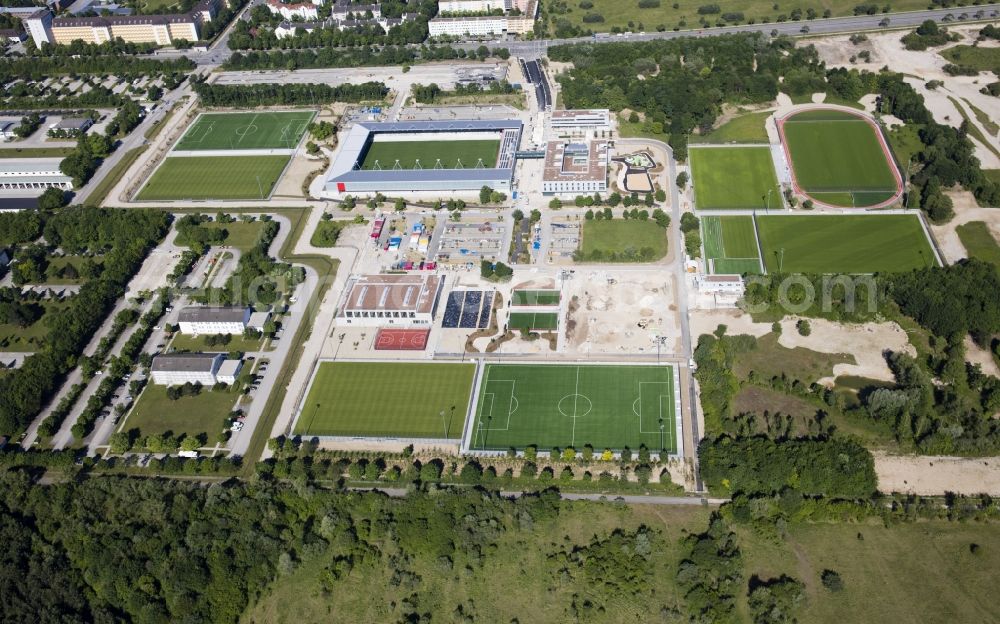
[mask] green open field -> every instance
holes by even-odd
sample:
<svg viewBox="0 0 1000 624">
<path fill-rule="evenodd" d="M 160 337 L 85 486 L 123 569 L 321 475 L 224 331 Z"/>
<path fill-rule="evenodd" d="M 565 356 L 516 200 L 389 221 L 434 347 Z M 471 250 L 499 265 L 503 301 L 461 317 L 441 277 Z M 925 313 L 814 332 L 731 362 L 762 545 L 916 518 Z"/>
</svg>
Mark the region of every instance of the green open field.
<svg viewBox="0 0 1000 624">
<path fill-rule="evenodd" d="M 738 216 L 726 217 L 706 216 L 701 219 L 701 227 L 706 259 L 712 261 L 712 274 L 761 274 L 761 267 L 752 218 L 748 216 Z"/>
<path fill-rule="evenodd" d="M 1000 246 L 990 231 L 986 223 L 982 221 L 972 221 L 956 227 L 956 232 L 967 252 L 969 257 L 976 258 L 989 262 L 1000 268 Z"/>
<path fill-rule="evenodd" d="M 401 437 L 414 438 L 457 438 L 461 436 L 471 392 L 474 370 L 473 364 L 333 362 L 323 362 L 319 366 L 295 427 L 295 434 L 314 436 Z"/>
<path fill-rule="evenodd" d="M 613 258 L 608 254 L 614 253 L 619 254 L 629 249 L 637 251 L 646 248 L 653 250 L 653 255 L 640 261 L 654 261 L 666 255 L 668 243 L 665 229 L 659 226 L 652 220 L 643 221 L 638 220 L 611 219 L 613 220 L 591 220 L 583 221 L 581 251 L 583 261 L 593 260 L 594 251 L 602 252 L 604 261 L 624 261 L 621 257 Z"/>
<path fill-rule="evenodd" d="M 740 143 L 768 143 L 768 137 L 765 126 L 766 119 L 771 115 L 773 111 L 761 111 L 741 114 L 718 127 L 705 135 L 693 134 L 690 138 L 690 144 L 714 144 L 735 142 Z"/>
<path fill-rule="evenodd" d="M 992 71 L 1000 68 L 1000 48 L 963 45 L 959 45 L 940 51 L 940 55 L 955 65 L 971 67 L 980 71 Z"/>
<path fill-rule="evenodd" d="M 558 328 L 558 313 L 512 312 L 509 317 L 508 326 L 510 330 L 553 330 Z"/>
<path fill-rule="evenodd" d="M 487 364 L 479 390 L 471 441 L 472 448 L 498 450 L 536 445 L 540 449 L 571 446 L 579 450 L 588 443 L 598 450 L 646 447 L 653 450 L 676 451 L 675 394 L 673 368 L 669 366 L 557 365 L 521 365 Z"/>
<path fill-rule="evenodd" d="M 166 392 L 167 386 L 148 384 L 140 395 L 135 405 L 124 422 L 122 430 L 127 431 L 138 429 L 140 436 L 159 435 L 169 432 L 173 435 L 186 434 L 192 436 L 205 435 L 209 444 L 214 444 L 216 437 L 222 430 L 239 397 L 238 393 L 228 390 L 214 391 L 206 387 L 197 396 L 183 396 L 174 401 L 168 398 Z"/>
<path fill-rule="evenodd" d="M 499 139 L 443 141 L 432 140 L 422 141 L 381 141 L 372 143 L 363 157 L 361 168 L 368 170 L 375 169 L 376 161 L 382 170 L 393 170 L 398 159 L 400 169 L 416 169 L 419 159 L 419 167 L 425 169 L 434 169 L 440 159 L 440 168 L 447 169 L 463 168 L 470 169 L 477 167 L 481 159 L 483 168 L 494 168 L 497 162 L 500 144 Z"/>
<path fill-rule="evenodd" d="M 746 209 L 772 207 L 781 207 L 781 198 L 770 149 L 766 147 L 707 147 L 690 150 L 689 155 L 696 201 L 696 208 L 700 210 L 719 209 Z"/>
<path fill-rule="evenodd" d="M 812 9 L 819 17 L 829 8 L 832 17 L 850 16 L 858 4 L 857 0 L 798 0 L 776 3 L 770 0 L 729 0 L 721 6 L 721 13 L 703 16 L 698 14 L 699 7 L 709 4 L 702 0 L 662 0 L 657 7 L 639 8 L 636 2 L 622 2 L 618 0 L 592 0 L 592 8 L 581 9 L 579 0 L 568 0 L 556 4 L 543 4 L 543 9 L 551 16 L 549 34 L 554 34 L 559 20 L 565 20 L 584 31 L 607 32 L 617 29 L 621 31 L 649 32 L 679 28 L 683 30 L 699 30 L 703 28 L 700 21 L 704 17 L 710 27 L 721 21 L 721 15 L 728 13 L 742 13 L 744 23 L 752 19 L 759 23 L 765 20 L 776 23 L 782 15 L 788 17 L 794 9 L 800 9 L 805 20 L 807 10 Z M 916 0 L 898 0 L 891 5 L 892 12 L 927 9 L 928 3 Z M 600 15 L 603 21 L 587 23 L 583 21 L 585 15 Z M 741 22 L 725 22 L 733 25 Z"/>
<path fill-rule="evenodd" d="M 290 149 L 296 147 L 315 113 L 311 111 L 288 112 L 205 113 L 199 116 L 173 148 L 178 150 L 283 149 Z"/>
<path fill-rule="evenodd" d="M 757 216 L 757 224 L 764 261 L 769 272 L 780 271 L 784 272 L 831 273 L 868 273 L 901 271 L 936 265 L 935 256 L 916 216 L 904 215 L 818 215 Z"/>
<path fill-rule="evenodd" d="M 560 293 L 556 290 L 513 290 L 511 298 L 511 305 L 518 306 L 536 306 L 557 305 L 560 300 Z"/>
<path fill-rule="evenodd" d="M 814 110 L 795 114 L 786 120 L 783 127 L 783 133 L 798 186 L 817 201 L 836 206 L 859 207 L 876 205 L 892 197 L 896 191 L 896 183 L 890 164 L 887 160 L 875 131 L 866 121 L 848 113 L 829 110 Z"/>
<path fill-rule="evenodd" d="M 138 195 L 138 200 L 239 199 L 258 199 L 267 198 L 287 164 L 289 156 L 260 156 L 206 157 L 168 157 L 157 169 Z"/>
<path fill-rule="evenodd" d="M 248 223 L 239 220 L 229 223 L 222 223 L 215 221 L 202 223 L 198 227 L 208 230 L 225 230 L 226 236 L 219 245 L 233 247 L 246 251 L 255 246 L 260 238 L 264 223 L 258 219 Z M 180 232 L 174 242 L 180 246 L 189 246 L 190 242 Z"/>
<path fill-rule="evenodd" d="M 50 315 L 56 315 L 68 305 L 68 301 L 58 301 L 49 299 L 36 302 L 45 309 L 43 316 L 25 328 L 12 323 L 0 323 L 0 352 L 32 352 L 41 351 L 46 344 L 49 332 L 49 328 L 46 317 Z"/>
</svg>

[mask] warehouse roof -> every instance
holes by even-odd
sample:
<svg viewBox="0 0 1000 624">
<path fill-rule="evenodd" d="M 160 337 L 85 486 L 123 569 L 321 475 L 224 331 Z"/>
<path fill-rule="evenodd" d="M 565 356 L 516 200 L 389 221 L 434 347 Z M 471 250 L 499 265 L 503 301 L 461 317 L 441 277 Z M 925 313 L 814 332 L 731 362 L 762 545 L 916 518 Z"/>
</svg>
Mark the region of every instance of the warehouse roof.
<svg viewBox="0 0 1000 624">
<path fill-rule="evenodd" d="M 430 313 L 444 280 L 443 276 L 432 274 L 377 274 L 354 277 L 348 287 L 344 310 L 358 311 L 389 310 L 410 311 L 424 313 Z"/>
</svg>

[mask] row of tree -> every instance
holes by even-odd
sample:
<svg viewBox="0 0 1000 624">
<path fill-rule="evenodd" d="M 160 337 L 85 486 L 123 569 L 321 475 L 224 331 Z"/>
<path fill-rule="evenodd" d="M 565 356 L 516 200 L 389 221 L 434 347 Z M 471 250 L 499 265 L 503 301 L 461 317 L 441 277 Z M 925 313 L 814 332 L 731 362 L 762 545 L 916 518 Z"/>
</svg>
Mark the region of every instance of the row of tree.
<svg viewBox="0 0 1000 624">
<path fill-rule="evenodd" d="M 371 81 L 359 84 L 344 83 L 333 86 L 323 83 L 303 83 L 285 84 L 275 83 L 244 85 L 230 84 L 222 85 L 199 82 L 194 85 L 194 89 L 206 107 L 252 107 L 274 105 L 319 105 L 334 102 L 346 102 L 383 101 L 390 91 L 384 83 Z"/>
</svg>

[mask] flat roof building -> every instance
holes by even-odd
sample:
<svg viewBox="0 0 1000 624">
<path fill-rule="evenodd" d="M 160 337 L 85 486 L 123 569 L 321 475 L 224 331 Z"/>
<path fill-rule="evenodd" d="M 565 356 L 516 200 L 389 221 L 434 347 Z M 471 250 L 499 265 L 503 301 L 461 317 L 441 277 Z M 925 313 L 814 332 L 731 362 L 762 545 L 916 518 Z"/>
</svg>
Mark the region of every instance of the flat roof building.
<svg viewBox="0 0 1000 624">
<path fill-rule="evenodd" d="M 596 141 L 588 143 L 574 143 L 553 141 L 547 143 L 542 185 L 544 194 L 587 194 L 607 191 L 607 171 L 609 156 L 608 142 Z"/>
<path fill-rule="evenodd" d="M 444 276 L 425 273 L 421 274 L 382 274 L 353 276 L 348 280 L 343 301 L 336 315 L 338 323 L 346 325 L 371 326 L 400 325 L 407 326 L 432 324 L 445 280 Z"/>
<path fill-rule="evenodd" d="M 65 174 L 60 170 L 60 158 L 22 158 L 20 159 L 0 159 L 0 189 L 9 190 L 43 191 L 48 188 L 53 187 L 67 190 L 72 189 L 72 177 Z"/>
<path fill-rule="evenodd" d="M 226 334 L 241 335 L 248 325 L 252 312 L 251 307 L 229 306 L 220 307 L 204 306 L 193 306 L 182 309 L 179 314 L 179 324 L 181 333 L 190 334 Z"/>
<path fill-rule="evenodd" d="M 57 130 L 75 131 L 80 133 L 84 132 L 93 125 L 93 120 L 88 117 L 65 117 L 58 122 L 54 127 Z"/>
<path fill-rule="evenodd" d="M 217 381 L 217 375 L 227 356 L 223 353 L 180 353 L 155 356 L 152 361 L 150 372 L 153 383 L 160 385 L 178 385 L 186 383 L 199 383 L 206 386 L 214 385 Z"/>
</svg>

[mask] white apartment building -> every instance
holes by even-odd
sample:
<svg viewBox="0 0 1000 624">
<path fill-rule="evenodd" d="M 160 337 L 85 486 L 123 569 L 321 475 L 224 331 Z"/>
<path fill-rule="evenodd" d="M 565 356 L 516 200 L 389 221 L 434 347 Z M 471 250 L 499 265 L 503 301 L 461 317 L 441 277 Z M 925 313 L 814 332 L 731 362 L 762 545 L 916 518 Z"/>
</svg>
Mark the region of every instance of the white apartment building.
<svg viewBox="0 0 1000 624">
<path fill-rule="evenodd" d="M 500 35 L 506 32 L 508 28 L 508 18 L 504 16 L 482 16 L 480 17 L 454 17 L 434 18 L 428 22 L 429 33 L 431 37 L 444 36 L 453 36 L 457 37 L 470 36 L 474 37 L 481 36 Z"/>
<path fill-rule="evenodd" d="M 284 3 L 277 0 L 268 0 L 265 5 L 272 13 L 281 15 L 284 19 L 289 20 L 297 17 L 305 21 L 315 20 L 318 19 L 318 11 L 316 6 L 311 3 Z"/>
</svg>

